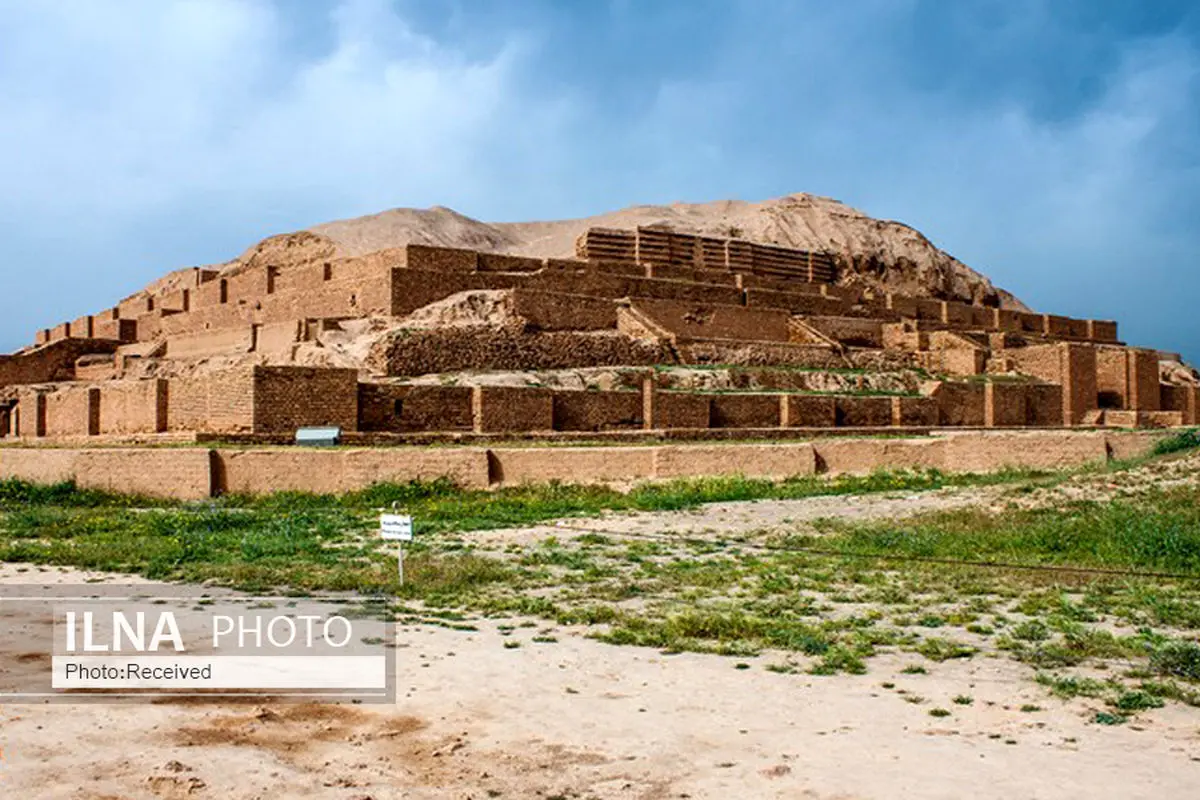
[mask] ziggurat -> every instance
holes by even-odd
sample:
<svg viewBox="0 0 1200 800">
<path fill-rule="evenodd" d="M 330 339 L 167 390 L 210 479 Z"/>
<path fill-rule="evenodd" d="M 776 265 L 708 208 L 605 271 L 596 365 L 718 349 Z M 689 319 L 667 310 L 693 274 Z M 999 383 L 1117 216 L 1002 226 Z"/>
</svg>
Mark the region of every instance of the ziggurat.
<svg viewBox="0 0 1200 800">
<path fill-rule="evenodd" d="M 494 438 L 790 438 L 822 434 L 997 428 L 1165 427 L 1196 424 L 1200 388 L 1186 379 L 1162 380 L 1157 350 L 1125 346 L 1113 321 L 1078 319 L 1006 308 L 993 296 L 967 303 L 881 291 L 842 280 L 839 256 L 652 228 L 591 229 L 578 238 L 574 259 L 542 259 L 413 244 L 356 258 L 314 258 L 308 249 L 291 253 L 285 236 L 234 271 L 193 269 L 154 291 L 136 294 L 110 309 L 38 332 L 33 345 L 0 359 L 0 434 L 12 443 L 147 443 L 161 441 L 279 442 L 304 426 L 337 425 L 347 443 L 382 444 Z"/>
</svg>

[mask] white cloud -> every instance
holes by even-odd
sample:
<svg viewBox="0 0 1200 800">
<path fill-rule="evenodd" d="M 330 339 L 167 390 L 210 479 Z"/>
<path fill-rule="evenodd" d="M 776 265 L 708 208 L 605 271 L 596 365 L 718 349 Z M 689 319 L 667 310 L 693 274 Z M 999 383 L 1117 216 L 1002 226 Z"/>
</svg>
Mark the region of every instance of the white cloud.
<svg viewBox="0 0 1200 800">
<path fill-rule="evenodd" d="M 99 220 L 133 219 L 154 205 L 186 202 L 191 195 L 226 197 L 247 206 L 301 193 L 328 194 L 330 211 L 344 203 L 372 210 L 443 193 L 449 185 L 462 197 L 483 198 L 493 177 L 487 156 L 497 131 L 511 131 L 530 148 L 551 150 L 555 129 L 570 107 L 552 99 L 543 104 L 520 94 L 518 83 L 523 51 L 516 41 L 488 60 L 472 62 L 414 31 L 381 0 L 345 0 L 332 13 L 333 49 L 310 61 L 299 61 L 283 48 L 281 10 L 260 0 L 133 0 L 122 14 L 99 13 L 100 4 L 82 2 L 21 4 L 12 10 L 11 40 L 23 44 L 0 62 L 4 84 L 19 74 L 18 90 L 0 97 L 0 114 L 7 120 L 0 146 L 0 174 L 18 191 L 7 194 L 7 213 L 60 215 L 68 212 Z M 539 126 L 534 142 L 521 128 L 532 123 Z"/>
</svg>

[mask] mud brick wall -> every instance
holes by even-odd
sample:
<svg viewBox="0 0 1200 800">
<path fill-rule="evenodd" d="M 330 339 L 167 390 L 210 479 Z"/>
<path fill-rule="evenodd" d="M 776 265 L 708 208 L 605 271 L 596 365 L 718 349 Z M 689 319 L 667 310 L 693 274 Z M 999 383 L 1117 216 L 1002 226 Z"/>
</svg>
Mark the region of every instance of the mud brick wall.
<svg viewBox="0 0 1200 800">
<path fill-rule="evenodd" d="M 527 320 L 530 327 L 535 330 L 615 330 L 617 326 L 617 305 L 611 300 L 580 295 L 541 292 L 521 288 L 513 290 L 513 304 L 515 313 Z"/>
<path fill-rule="evenodd" d="M 157 339 L 164 331 L 164 321 L 167 317 L 172 316 L 160 309 L 139 315 L 136 319 L 138 341 L 151 341 Z M 190 329 L 188 322 L 190 318 L 186 316 L 181 316 L 180 330 L 186 330 Z"/>
<path fill-rule="evenodd" d="M 1019 371 L 1048 382 L 1061 384 L 1065 382 L 1064 364 L 1059 345 L 1051 344 L 1009 349 L 1005 351 L 1003 355 L 1011 359 Z"/>
<path fill-rule="evenodd" d="M 840 427 L 883 427 L 892 426 L 893 420 L 891 397 L 873 397 L 837 396 L 835 406 L 836 424 Z"/>
<path fill-rule="evenodd" d="M 303 340 L 305 326 L 303 320 L 290 320 L 282 322 L 263 323 L 255 326 L 252 330 L 252 347 L 255 352 L 264 353 L 287 353 L 291 351 L 292 346 Z"/>
<path fill-rule="evenodd" d="M 125 299 L 120 302 L 117 307 L 117 311 L 120 318 L 125 319 L 135 319 L 144 314 L 154 310 L 155 306 L 154 298 L 149 296 L 135 296 Z"/>
<path fill-rule="evenodd" d="M 580 274 L 587 272 L 598 274 L 609 274 L 622 276 L 645 277 L 647 270 L 645 266 L 629 261 L 594 259 L 587 260 L 548 258 L 543 261 L 546 273 L 563 272 Z"/>
<path fill-rule="evenodd" d="M 244 324 L 235 328 L 225 328 L 206 332 L 171 336 L 167 338 L 166 356 L 173 358 L 198 358 L 215 355 L 248 353 L 254 349 L 254 332 L 250 325 Z"/>
<path fill-rule="evenodd" d="M 136 434 L 165 432 L 168 428 L 168 381 L 161 379 L 107 382 L 99 386 L 99 434 Z"/>
<path fill-rule="evenodd" d="M 1062 387 L 1054 384 L 1030 384 L 1025 386 L 1027 415 L 1025 424 L 1034 427 L 1060 427 L 1063 423 L 1063 394 Z"/>
<path fill-rule="evenodd" d="M 831 396 L 795 394 L 780 395 L 781 409 L 781 425 L 785 427 L 832 427 L 836 425 L 836 400 Z"/>
<path fill-rule="evenodd" d="M 1200 407 L 1200 387 L 1192 386 L 1177 386 L 1161 384 L 1162 411 L 1179 412 L 1182 416 L 1181 425 L 1194 425 L 1200 423 Z"/>
<path fill-rule="evenodd" d="M 254 379 L 251 367 L 192 377 L 170 379 L 168 383 L 168 431 L 230 432 L 254 432 Z"/>
<path fill-rule="evenodd" d="M 190 289 L 179 289 L 161 295 L 156 305 L 164 311 L 185 312 L 190 309 Z"/>
<path fill-rule="evenodd" d="M 929 349 L 929 333 L 923 331 L 910 329 L 908 323 L 885 323 L 881 325 L 882 330 L 881 339 L 883 348 L 915 352 Z"/>
<path fill-rule="evenodd" d="M 1091 327 L 1088 320 L 1066 318 L 1067 336 L 1076 339 L 1089 339 Z"/>
<path fill-rule="evenodd" d="M 71 322 L 69 326 L 70 336 L 73 338 L 80 338 L 89 339 L 94 337 L 94 318 L 91 316 L 83 316 Z"/>
<path fill-rule="evenodd" d="M 1070 319 L 1056 315 L 1042 314 L 1043 326 L 1042 332 L 1048 337 L 1061 338 L 1065 338 L 1070 337 L 1071 333 Z"/>
<path fill-rule="evenodd" d="M 814 443 L 818 471 L 832 475 L 845 474 L 867 474 L 883 469 L 932 468 L 944 468 L 945 439 L 911 440 L 879 439 L 844 439 L 839 437 L 820 440 Z"/>
<path fill-rule="evenodd" d="M 730 305 L 699 305 L 692 303 L 638 299 L 633 302 L 633 308 L 651 319 L 661 327 L 683 339 L 705 339 L 712 338 L 788 342 L 790 314 L 781 311 L 753 309 Z"/>
<path fill-rule="evenodd" d="M 138 341 L 136 320 L 116 319 L 107 320 L 96 320 L 94 324 L 94 334 L 96 339 L 105 339 L 128 343 Z"/>
<path fill-rule="evenodd" d="M 1154 411 L 1160 409 L 1158 356 L 1155 351 L 1130 348 L 1101 347 L 1096 350 L 1097 374 L 1096 380 L 1101 407 L 1120 410 Z"/>
<path fill-rule="evenodd" d="M 998 331 L 1011 332 L 1018 332 L 1022 330 L 1022 326 L 1020 316 L 1020 312 L 1008 309 L 1001 309 L 997 308 L 991 310 L 993 317 L 990 327 Z"/>
<path fill-rule="evenodd" d="M 397 269 L 390 272 L 391 297 L 389 301 L 391 316 L 405 316 L 422 307 L 460 292 L 476 289 L 508 289 L 522 282 L 517 277 L 495 274 L 480 275 L 463 272 L 440 273 L 417 269 Z"/>
<path fill-rule="evenodd" d="M 942 305 L 941 301 L 924 298 L 913 298 L 912 303 L 914 310 L 914 315 L 916 319 L 934 322 L 941 322 L 942 318 Z"/>
<path fill-rule="evenodd" d="M 506 448 L 489 450 L 491 462 L 491 478 L 493 482 L 514 485 L 562 480 L 581 483 L 642 480 L 655 477 L 655 448 L 649 447 L 556 447 L 552 448 Z"/>
<path fill-rule="evenodd" d="M 805 322 L 827 336 L 849 346 L 883 348 L 883 324 L 876 320 L 851 317 L 829 316 L 814 316 L 805 320 Z"/>
<path fill-rule="evenodd" d="M 356 431 L 358 422 L 358 395 L 357 370 L 301 367 L 275 367 L 255 366 L 253 370 L 254 431 L 261 433 L 290 433 L 301 427 L 320 426 L 336 426 L 345 431 Z"/>
<path fill-rule="evenodd" d="M 404 483 L 416 480 L 430 481 L 445 477 L 465 488 L 488 488 L 488 451 L 475 448 L 396 448 L 368 449 L 324 449 L 290 448 L 214 451 L 214 493 L 263 494 L 281 491 L 302 491 L 331 494 L 360 490 L 381 482 Z"/>
<path fill-rule="evenodd" d="M 738 284 L 738 276 L 730 272 L 713 269 L 675 265 L 658 264 L 646 266 L 645 277 L 719 285 L 736 288 Z"/>
<path fill-rule="evenodd" d="M 980 349 L 964 347 L 951 348 L 918 353 L 921 365 L 927 370 L 934 373 L 959 376 L 966 376 L 982 374 L 986 369 L 987 353 Z"/>
<path fill-rule="evenodd" d="M 693 477 L 712 475 L 743 475 L 747 477 L 767 477 L 780 479 L 816 473 L 816 459 L 813 446 L 806 444 L 722 444 L 718 445 L 697 445 L 665 446 L 654 448 L 654 478 Z"/>
<path fill-rule="evenodd" d="M 469 430 L 473 429 L 472 391 L 470 387 L 450 386 L 401 386 L 382 384 L 360 383 L 358 387 L 359 397 L 359 431 L 405 432 Z"/>
<path fill-rule="evenodd" d="M 553 394 L 548 390 L 531 388 L 475 386 L 472 395 L 473 430 L 478 433 L 522 432 L 527 431 L 551 431 L 554 423 Z"/>
<path fill-rule="evenodd" d="M 1129 397 L 1128 372 L 1126 350 L 1122 348 L 1110 347 L 1101 347 L 1096 350 L 1097 370 L 1097 386 L 1099 407 L 1118 410 L 1126 409 Z"/>
<path fill-rule="evenodd" d="M 138 340 L 145 341 L 161 336 L 195 336 L 256 324 L 264 325 L 289 323 L 308 318 L 340 318 L 393 313 L 393 291 L 392 270 L 378 263 L 379 259 L 365 258 L 295 266 L 284 269 L 257 267 L 207 283 L 195 290 L 197 295 L 189 310 L 172 313 L 170 308 L 179 304 L 172 301 L 138 317 Z"/>
<path fill-rule="evenodd" d="M 30 389 L 19 389 L 17 393 L 17 404 L 12 411 L 13 419 L 12 428 L 14 435 L 24 438 L 42 437 L 46 435 L 47 409 L 46 395 L 44 391 Z"/>
<path fill-rule="evenodd" d="M 774 394 L 713 394 L 710 399 L 711 409 L 709 426 L 715 428 L 768 428 L 779 427 L 781 422 L 781 408 L 779 396 Z"/>
<path fill-rule="evenodd" d="M 636 235 L 633 231 L 607 228 L 590 228 L 576 239 L 575 248 L 576 255 L 584 259 L 623 261 L 637 261 L 637 244 Z"/>
<path fill-rule="evenodd" d="M 940 322 L 956 327 L 971 327 L 975 322 L 975 317 L 971 306 L 964 304 L 942 301 L 941 305 Z"/>
<path fill-rule="evenodd" d="M 848 303 L 843 300 L 816 294 L 753 288 L 745 290 L 745 302 L 747 307 L 757 309 L 778 309 L 797 314 L 818 315 L 841 315 L 848 309 Z"/>
<path fill-rule="evenodd" d="M 1044 334 L 1045 330 L 1045 323 L 1043 315 L 1023 312 L 1017 312 L 1018 332 Z"/>
<path fill-rule="evenodd" d="M 46 383 L 73 379 L 75 361 L 83 355 L 114 353 L 118 343 L 110 341 L 69 339 L 54 342 L 31 352 L 13 355 L 0 355 L 0 387 L 16 385 Z"/>
<path fill-rule="evenodd" d="M 391 376 L 409 376 L 474 369 L 509 370 L 578 368 L 591 366 L 650 365 L 674 360 L 668 351 L 660 345 L 633 340 L 615 333 L 546 332 L 530 334 L 481 326 L 454 330 L 411 330 L 397 336 L 385 349 L 383 367 Z"/>
<path fill-rule="evenodd" d="M 212 496 L 212 452 L 206 449 L 180 448 L 165 449 L 137 448 L 122 449 L 4 448 L 0 453 L 0 478 L 15 478 L 41 484 L 50 484 L 72 479 L 82 488 L 188 500 L 206 499 Z"/>
<path fill-rule="evenodd" d="M 655 402 L 653 428 L 658 429 L 696 429 L 709 427 L 711 416 L 711 396 L 663 391 L 658 391 Z"/>
<path fill-rule="evenodd" d="M 953 427 L 976 427 L 983 426 L 985 422 L 985 408 L 984 385 L 975 383 L 942 382 L 933 389 L 930 396 L 937 402 L 939 413 L 939 422 L 942 426 Z"/>
<path fill-rule="evenodd" d="M 680 362 L 687 364 L 734 364 L 748 366 L 777 366 L 782 365 L 821 368 L 841 368 L 845 366 L 845 359 L 827 346 L 798 343 L 764 342 L 747 342 L 710 340 L 705 342 L 684 343 L 677 347 Z"/>
<path fill-rule="evenodd" d="M 1098 342 L 1114 342 L 1118 341 L 1118 328 L 1117 323 L 1113 321 L 1095 320 L 1088 320 L 1088 338 Z"/>
<path fill-rule="evenodd" d="M 599 431 L 621 429 L 642 428 L 644 423 L 643 393 L 634 392 L 555 391 L 553 395 L 553 429 L 560 431 Z"/>
<path fill-rule="evenodd" d="M 536 258 L 481 252 L 478 256 L 477 270 L 484 272 L 536 272 L 544 267 L 543 260 Z"/>
<path fill-rule="evenodd" d="M 985 402 L 985 425 L 989 427 L 1017 427 L 1026 425 L 1028 416 L 1028 393 L 1025 385 L 989 382 L 985 386 L 984 396 Z"/>
<path fill-rule="evenodd" d="M 1096 350 L 1090 345 L 1058 344 L 1063 362 L 1062 371 L 1065 379 L 1063 385 L 1063 425 L 1081 424 L 1088 412 L 1098 409 Z M 1154 395 L 1157 399 L 1157 363 L 1155 363 Z"/>
<path fill-rule="evenodd" d="M 914 319 L 918 317 L 918 306 L 917 299 L 904 295 L 893 293 L 887 293 L 885 296 L 885 304 L 887 309 L 899 315 L 904 318 L 912 318 Z"/>
<path fill-rule="evenodd" d="M 579 272 L 548 269 L 529 276 L 521 285 L 531 289 L 569 294 L 581 294 L 604 298 L 648 298 L 691 303 L 741 305 L 743 301 L 742 290 L 733 287 L 623 275 L 609 274 L 592 269 Z"/>
<path fill-rule="evenodd" d="M 1128 361 L 1129 381 L 1129 408 L 1141 411 L 1158 411 L 1161 406 L 1159 391 L 1160 386 L 1158 356 L 1155 351 L 1139 349 L 1130 349 L 1126 351 Z"/>
<path fill-rule="evenodd" d="M 193 290 L 191 300 L 192 311 L 223 304 L 228 302 L 228 279 L 221 278 L 209 282 Z"/>
<path fill-rule="evenodd" d="M 478 268 L 479 259 L 476 251 L 464 249 L 440 247 L 416 244 L 410 244 L 405 247 L 404 268 L 435 272 L 471 272 Z"/>
<path fill-rule="evenodd" d="M 100 395 L 99 390 L 85 385 L 75 385 L 61 388 L 45 395 L 45 435 L 49 437 L 62 436 L 87 436 L 99 434 Z"/>
<path fill-rule="evenodd" d="M 982 472 L 1004 468 L 1061 469 L 1091 463 L 1104 463 L 1108 457 L 1106 434 L 1098 432 L 1022 432 L 1006 434 L 948 436 L 945 445 L 945 469 L 958 472 Z"/>
<path fill-rule="evenodd" d="M 939 411 L 937 402 L 933 398 L 923 397 L 890 397 L 892 416 L 891 424 L 896 426 L 911 427 L 936 427 L 939 422 Z"/>
</svg>

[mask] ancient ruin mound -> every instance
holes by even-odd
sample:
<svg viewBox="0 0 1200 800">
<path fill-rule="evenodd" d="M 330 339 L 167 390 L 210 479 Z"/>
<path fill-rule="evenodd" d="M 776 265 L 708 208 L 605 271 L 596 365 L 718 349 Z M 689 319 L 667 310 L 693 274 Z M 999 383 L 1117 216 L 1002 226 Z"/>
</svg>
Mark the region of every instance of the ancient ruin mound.
<svg viewBox="0 0 1200 800">
<path fill-rule="evenodd" d="M 1200 417 L 1200 380 L 1168 354 L 1124 345 L 1115 322 L 1034 313 L 906 226 L 874 220 L 831 200 L 798 195 L 767 202 L 638 207 L 586 220 L 486 225 L 446 209 L 398 210 L 267 238 L 224 266 L 176 271 L 105 311 L 37 332 L 33 346 L 0 360 L 0 434 L 25 440 L 82 437 L 284 437 L 305 425 L 333 425 L 366 442 L 473 436 L 794 437 L 833 432 L 927 431 L 944 428 L 1128 427 L 1194 424 Z"/>
<path fill-rule="evenodd" d="M 309 231 L 328 240 L 319 247 L 333 246 L 339 256 L 358 256 L 411 243 L 456 247 L 545 258 L 563 258 L 573 256 L 575 240 L 591 227 L 626 229 L 657 227 L 709 236 L 739 238 L 798 249 L 833 253 L 844 267 L 839 283 L 886 289 L 912 295 L 980 303 L 1027 310 L 1014 296 L 993 286 L 987 278 L 941 250 L 918 231 L 901 223 L 874 219 L 835 200 L 801 193 L 762 202 L 722 201 L 709 203 L 636 206 L 592 217 L 558 221 L 486 224 L 441 207 L 427 210 L 396 209 L 369 216 L 317 225 Z"/>
</svg>

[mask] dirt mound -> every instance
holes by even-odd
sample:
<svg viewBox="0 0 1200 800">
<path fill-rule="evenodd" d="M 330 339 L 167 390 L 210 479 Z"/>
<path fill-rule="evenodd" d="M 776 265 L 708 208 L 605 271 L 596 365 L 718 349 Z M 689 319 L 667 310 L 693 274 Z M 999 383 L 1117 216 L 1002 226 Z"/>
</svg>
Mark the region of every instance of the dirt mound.
<svg viewBox="0 0 1200 800">
<path fill-rule="evenodd" d="M 834 252 L 848 268 L 841 280 L 845 283 L 878 286 L 909 294 L 975 302 L 994 299 L 1006 307 L 1025 308 L 1014 296 L 994 286 L 987 278 L 933 245 L 922 233 L 902 223 L 875 219 L 835 200 L 806 194 L 796 194 L 761 202 L 721 201 L 710 203 L 636 206 L 592 217 L 558 221 L 486 224 L 440 206 L 429 210 L 395 209 L 375 215 L 314 226 L 310 232 L 334 243 L 338 256 L 356 256 L 409 243 L 463 247 L 537 257 L 572 257 L 576 238 L 590 227 L 633 228 L 639 226 L 662 226 L 676 231 L 739 238 L 797 248 Z"/>
<path fill-rule="evenodd" d="M 526 243 L 517 233 L 502 231 L 503 226 L 494 226 L 478 221 L 447 208 L 438 206 L 430 209 L 393 209 L 372 215 L 322 224 L 308 230 L 335 245 L 339 256 L 358 256 L 411 243 L 438 246 L 459 247 L 498 252 L 518 252 Z M 573 240 L 556 255 L 565 256 L 572 254 Z"/>
<path fill-rule="evenodd" d="M 952 300 L 997 303 L 1004 307 L 1028 310 L 1015 296 L 994 286 L 989 279 L 936 247 L 919 231 L 903 223 L 876 219 L 832 199 L 800 193 L 760 202 L 718 201 L 709 203 L 635 206 L 587 218 L 552 221 L 486 224 L 447 208 L 414 209 L 400 208 L 362 217 L 324 223 L 303 231 L 269 237 L 230 262 L 213 267 L 231 275 L 257 264 L 268 263 L 281 269 L 343 257 L 360 257 L 412 243 L 466 248 L 525 256 L 573 258 L 576 238 L 590 227 L 634 228 L 638 226 L 657 226 L 681 232 L 737 238 L 835 254 L 844 268 L 838 282 Z M 169 283 L 180 271 L 155 284 Z"/>
</svg>

